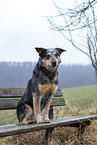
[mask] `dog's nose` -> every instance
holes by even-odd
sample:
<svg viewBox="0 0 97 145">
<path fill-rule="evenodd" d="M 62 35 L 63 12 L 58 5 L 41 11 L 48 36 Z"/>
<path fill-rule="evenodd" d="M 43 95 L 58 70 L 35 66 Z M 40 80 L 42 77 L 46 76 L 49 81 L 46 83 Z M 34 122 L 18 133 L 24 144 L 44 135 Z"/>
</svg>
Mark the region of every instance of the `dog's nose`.
<svg viewBox="0 0 97 145">
<path fill-rule="evenodd" d="M 52 62 L 52 66 L 55 67 L 56 66 L 56 62 L 53 58 Z"/>
</svg>

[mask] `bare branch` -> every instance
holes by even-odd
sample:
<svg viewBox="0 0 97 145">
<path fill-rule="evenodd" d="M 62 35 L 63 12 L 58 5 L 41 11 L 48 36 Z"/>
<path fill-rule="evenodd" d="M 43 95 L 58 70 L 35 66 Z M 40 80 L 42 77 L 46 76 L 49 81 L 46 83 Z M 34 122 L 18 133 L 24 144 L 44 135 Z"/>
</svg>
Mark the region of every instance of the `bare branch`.
<svg viewBox="0 0 97 145">
<path fill-rule="evenodd" d="M 96 71 L 97 73 L 97 18 L 95 14 L 94 6 L 97 4 L 97 0 L 87 0 L 87 3 L 86 0 L 83 0 L 83 3 L 79 4 L 78 5 L 77 0 L 75 0 L 77 6 L 74 8 L 72 9 L 68 8 L 70 9 L 59 8 L 55 2 L 56 1 L 52 0 L 53 3 L 57 10 L 58 10 L 59 14 L 54 16 L 46 17 L 51 25 L 53 30 L 60 32 L 64 38 L 68 40 L 74 47 L 86 55 L 91 59 L 92 64 Z M 84 51 L 79 47 L 79 45 L 74 42 L 73 36 L 74 32 L 77 32 L 80 39 L 81 41 L 81 37 L 79 33 L 84 33 L 84 38 L 83 42 L 80 45 L 80 46 L 87 47 L 88 53 Z M 58 24 L 56 20 L 58 18 L 59 20 L 59 16 L 63 21 L 61 22 L 65 24 L 63 25 Z M 68 32 L 68 36 L 67 33 L 64 33 L 65 31 Z M 86 46 L 85 44 L 84 46 L 85 42 L 86 42 Z M 85 41 L 84 40 L 86 40 L 85 39 L 87 40 Z"/>
</svg>

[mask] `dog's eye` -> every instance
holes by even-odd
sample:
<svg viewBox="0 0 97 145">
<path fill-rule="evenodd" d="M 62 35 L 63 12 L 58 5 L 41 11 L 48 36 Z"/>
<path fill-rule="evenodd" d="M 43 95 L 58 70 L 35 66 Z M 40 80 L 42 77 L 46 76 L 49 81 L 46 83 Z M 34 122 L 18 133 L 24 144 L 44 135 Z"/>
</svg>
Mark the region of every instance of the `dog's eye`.
<svg viewBox="0 0 97 145">
<path fill-rule="evenodd" d="M 55 56 L 57 58 L 60 56 L 56 53 Z"/>
<path fill-rule="evenodd" d="M 47 54 L 49 55 L 46 55 L 46 58 L 47 60 L 50 59 L 51 55 Z"/>
</svg>

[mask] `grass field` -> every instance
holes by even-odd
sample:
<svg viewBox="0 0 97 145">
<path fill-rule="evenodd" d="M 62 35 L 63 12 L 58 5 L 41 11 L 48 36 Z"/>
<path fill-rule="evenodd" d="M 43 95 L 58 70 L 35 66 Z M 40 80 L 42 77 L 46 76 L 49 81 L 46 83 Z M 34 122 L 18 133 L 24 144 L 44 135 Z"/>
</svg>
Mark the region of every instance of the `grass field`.
<svg viewBox="0 0 97 145">
<path fill-rule="evenodd" d="M 54 108 L 54 117 L 58 117 L 74 115 L 84 115 L 97 114 L 97 86 L 95 85 L 91 85 L 93 86 L 86 86 L 73 88 L 63 89 L 62 90 L 63 95 L 67 104 L 65 107 L 60 107 Z M 94 121 L 91 126 L 87 128 L 85 133 L 84 133 L 82 137 L 78 137 L 77 132 L 78 131 L 74 128 L 65 127 L 54 129 L 53 134 L 48 143 L 48 145 L 66 145 L 78 145 L 82 143 L 83 144 L 92 145 L 90 144 L 97 145 L 97 121 Z M 27 145 L 36 144 L 46 144 L 44 141 L 43 136 L 45 135 L 40 136 L 46 132 L 44 131 L 39 131 L 39 132 L 23 134 L 22 135 L 3 138 L 0 139 L 0 144 L 2 145 L 6 145 L 6 144 L 10 145 L 11 144 L 24 145 L 29 144 Z M 15 110 L 11 111 L 0 111 L 0 125 L 6 124 L 17 123 L 18 123 Z"/>
<path fill-rule="evenodd" d="M 71 109 L 74 110 L 75 110 L 75 109 L 79 111 L 79 113 L 82 113 L 82 114 L 79 115 L 83 115 L 84 112 L 84 116 L 85 114 L 96 113 L 97 113 L 96 110 L 97 112 L 97 107 L 96 109 L 97 103 L 97 86 L 95 85 L 91 85 L 93 86 L 88 86 L 80 87 L 65 89 L 62 90 L 64 97 L 67 102 L 67 106 L 69 107 L 69 105 Z"/>
</svg>

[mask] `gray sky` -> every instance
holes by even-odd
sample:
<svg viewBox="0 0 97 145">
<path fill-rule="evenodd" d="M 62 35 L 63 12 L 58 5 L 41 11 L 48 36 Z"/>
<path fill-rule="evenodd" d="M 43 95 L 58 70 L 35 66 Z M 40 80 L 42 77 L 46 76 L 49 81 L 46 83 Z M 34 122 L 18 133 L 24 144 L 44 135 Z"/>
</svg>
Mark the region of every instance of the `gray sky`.
<svg viewBox="0 0 97 145">
<path fill-rule="evenodd" d="M 70 64 L 74 63 L 78 63 L 89 64 L 90 62 L 89 58 L 85 55 L 74 48 L 73 47 L 68 41 L 64 39 L 62 35 L 57 32 L 50 30 L 50 25 L 46 18 L 42 17 L 43 16 L 48 16 L 57 14 L 57 11 L 52 2 L 52 0 L 0 0 L 0 61 L 21 61 L 19 62 L 26 61 L 37 61 L 38 59 L 38 55 L 34 48 L 36 47 L 53 48 L 57 47 L 61 48 L 66 49 L 67 52 L 62 53 L 62 62 L 66 64 L 70 63 Z M 68 1 L 64 0 L 59 0 L 67 7 L 71 6 L 75 3 L 70 3 L 70 0 Z"/>
</svg>

